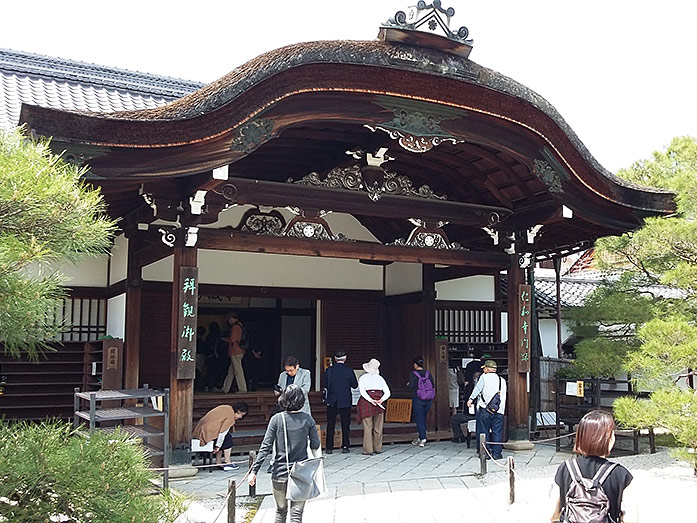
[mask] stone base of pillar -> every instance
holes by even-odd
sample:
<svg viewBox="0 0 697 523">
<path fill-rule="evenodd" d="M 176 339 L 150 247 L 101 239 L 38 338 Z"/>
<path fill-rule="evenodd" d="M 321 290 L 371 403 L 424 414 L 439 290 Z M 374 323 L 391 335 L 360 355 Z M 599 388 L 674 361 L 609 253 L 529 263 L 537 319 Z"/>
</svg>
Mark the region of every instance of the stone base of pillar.
<svg viewBox="0 0 697 523">
<path fill-rule="evenodd" d="M 534 444 L 528 440 L 510 440 L 502 445 L 504 449 L 512 451 L 525 451 L 534 449 Z"/>
<path fill-rule="evenodd" d="M 194 476 L 198 473 L 199 469 L 193 466 L 189 465 L 171 465 L 169 471 L 169 479 L 185 478 Z"/>
</svg>

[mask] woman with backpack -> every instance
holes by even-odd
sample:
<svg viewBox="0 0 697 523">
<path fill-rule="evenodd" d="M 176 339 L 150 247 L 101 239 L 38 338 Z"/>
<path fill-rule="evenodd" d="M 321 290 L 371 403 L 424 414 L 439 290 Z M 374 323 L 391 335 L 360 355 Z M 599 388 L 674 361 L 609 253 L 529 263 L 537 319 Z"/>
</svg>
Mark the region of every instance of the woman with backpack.
<svg viewBox="0 0 697 523">
<path fill-rule="evenodd" d="M 618 522 L 628 523 L 638 521 L 638 514 L 634 505 L 626 494 L 627 489 L 632 481 L 632 475 L 624 466 L 607 460 L 615 442 L 615 423 L 611 414 L 601 410 L 590 411 L 580 420 L 576 434 L 574 452 L 579 455 L 561 464 L 557 470 L 555 480 L 558 489 L 553 497 L 554 507 L 551 522 Z"/>
<path fill-rule="evenodd" d="M 424 447 L 426 442 L 426 417 L 431 407 L 432 401 L 435 396 L 435 382 L 429 371 L 424 369 L 424 362 L 423 358 L 419 356 L 413 360 L 413 370 L 409 377 L 408 387 L 414 391 L 412 402 L 412 411 L 418 430 L 418 437 L 411 444 L 415 446 Z"/>
</svg>

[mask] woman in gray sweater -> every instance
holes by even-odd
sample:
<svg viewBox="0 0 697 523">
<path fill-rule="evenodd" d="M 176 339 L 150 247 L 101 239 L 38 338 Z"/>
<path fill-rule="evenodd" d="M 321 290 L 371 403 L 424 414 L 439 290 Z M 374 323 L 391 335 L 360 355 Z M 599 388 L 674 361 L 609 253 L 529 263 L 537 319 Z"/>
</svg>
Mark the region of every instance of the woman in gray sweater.
<svg viewBox="0 0 697 523">
<path fill-rule="evenodd" d="M 274 415 L 270 420 L 258 453 L 250 472 L 248 481 L 250 485 L 256 484 L 256 477 L 265 459 L 273 447 L 275 451 L 275 457 L 272 466 L 272 489 L 276 505 L 276 512 L 275 523 L 285 523 L 288 510 L 288 502 L 286 496 L 288 473 L 288 466 L 292 467 L 293 463 L 307 459 L 308 439 L 310 448 L 314 451 L 320 448 L 320 440 L 317 432 L 315 420 L 309 415 L 300 411 L 305 402 L 305 396 L 301 388 L 294 384 L 290 384 L 283 392 L 279 398 L 278 402 L 283 411 Z M 301 523 L 305 501 L 290 501 L 290 523 Z M 284 420 L 284 416 L 287 429 L 288 451 L 286 447 L 284 433 Z"/>
</svg>

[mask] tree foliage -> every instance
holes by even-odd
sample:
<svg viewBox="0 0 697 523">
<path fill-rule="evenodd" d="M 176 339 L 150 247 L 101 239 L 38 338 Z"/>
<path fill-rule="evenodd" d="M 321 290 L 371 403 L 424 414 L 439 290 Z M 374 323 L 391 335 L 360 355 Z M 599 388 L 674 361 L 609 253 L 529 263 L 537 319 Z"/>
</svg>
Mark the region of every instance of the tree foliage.
<svg viewBox="0 0 697 523">
<path fill-rule="evenodd" d="M 615 415 L 623 425 L 636 428 L 659 427 L 668 429 L 682 446 L 681 455 L 693 464 L 697 475 L 697 397 L 689 385 L 689 378 L 697 367 L 697 210 L 697 140 L 688 136 L 674 139 L 665 151 L 655 152 L 650 160 L 639 161 L 618 174 L 630 181 L 675 190 L 678 211 L 674 216 L 663 218 L 648 218 L 639 230 L 618 237 L 604 238 L 596 243 L 597 252 L 606 262 L 602 268 L 615 275 L 622 270 L 622 277 L 605 286 L 590 301 L 588 310 L 576 313 L 581 323 L 592 324 L 596 317 L 595 347 L 600 351 L 611 351 L 612 334 L 618 332 L 627 336 L 613 347 L 622 368 L 628 372 L 640 390 L 650 391 L 649 399 L 621 398 L 614 403 Z M 599 356 L 592 351 L 580 358 L 591 364 Z M 602 325 L 610 324 L 614 328 L 602 330 Z"/>
<path fill-rule="evenodd" d="M 65 326 L 60 315 L 55 312 L 65 294 L 61 286 L 65 279 L 54 269 L 58 260 L 77 261 L 81 256 L 106 253 L 112 240 L 116 224 L 105 215 L 105 204 L 100 193 L 87 185 L 82 179 L 85 171 L 63 161 L 51 152 L 48 141 L 29 141 L 18 130 L 12 133 L 0 133 L 0 343 L 7 354 L 17 356 L 25 350 L 34 360 L 46 346 L 45 342 L 57 336 Z"/>
<path fill-rule="evenodd" d="M 27 522 L 61 521 L 78 523 L 99 522 L 145 522 L 159 523 L 172 522 L 184 509 L 185 499 L 168 490 L 153 495 L 151 481 L 157 475 L 147 468 L 147 459 L 144 454 L 144 447 L 121 431 L 110 433 L 97 431 L 88 438 L 75 432 L 69 424 L 61 421 L 48 421 L 37 424 L 22 422 L 9 424 L 0 420 L 0 462 L 4 463 L 0 471 L 0 521 Z"/>
</svg>

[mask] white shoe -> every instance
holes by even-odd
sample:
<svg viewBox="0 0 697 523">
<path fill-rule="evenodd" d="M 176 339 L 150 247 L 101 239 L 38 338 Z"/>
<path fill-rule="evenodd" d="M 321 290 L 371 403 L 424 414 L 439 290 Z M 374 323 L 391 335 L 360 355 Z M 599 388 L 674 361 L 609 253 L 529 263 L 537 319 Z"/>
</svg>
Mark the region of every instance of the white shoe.
<svg viewBox="0 0 697 523">
<path fill-rule="evenodd" d="M 424 447 L 427 440 L 426 439 L 423 439 L 419 440 L 419 447 Z"/>
<path fill-rule="evenodd" d="M 424 438 L 423 440 L 418 438 L 411 442 L 411 444 L 415 446 L 424 447 L 425 445 L 426 440 Z"/>
</svg>

